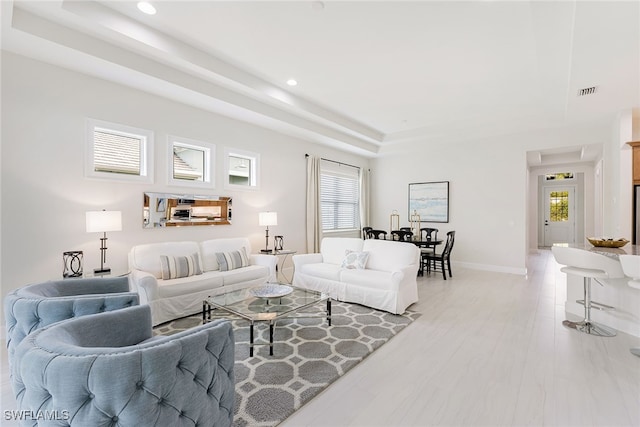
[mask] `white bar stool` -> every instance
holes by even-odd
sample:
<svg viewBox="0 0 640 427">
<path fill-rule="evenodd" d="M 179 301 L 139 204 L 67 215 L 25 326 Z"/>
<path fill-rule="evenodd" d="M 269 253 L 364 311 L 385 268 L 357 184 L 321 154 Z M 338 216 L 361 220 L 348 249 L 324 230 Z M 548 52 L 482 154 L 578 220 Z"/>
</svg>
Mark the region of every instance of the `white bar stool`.
<svg viewBox="0 0 640 427">
<path fill-rule="evenodd" d="M 636 255 L 620 255 L 619 257 L 622 268 L 625 275 L 631 278 L 628 282 L 629 286 L 636 289 L 640 289 L 640 256 Z M 631 348 L 630 350 L 632 354 L 640 357 L 640 348 Z"/>
<path fill-rule="evenodd" d="M 615 307 L 591 301 L 591 283 L 593 278 L 599 284 L 603 286 L 599 279 L 623 278 L 624 274 L 620 262 L 614 258 L 586 250 L 560 246 L 552 246 L 552 252 L 557 262 L 566 266 L 560 271 L 570 274 L 583 277 L 584 289 L 584 300 L 575 301 L 584 305 L 584 320 L 577 322 L 566 320 L 562 322 L 564 326 L 575 329 L 587 334 L 605 337 L 612 337 L 616 335 L 616 331 L 608 327 L 596 323 L 591 320 L 591 309 L 611 310 Z"/>
</svg>

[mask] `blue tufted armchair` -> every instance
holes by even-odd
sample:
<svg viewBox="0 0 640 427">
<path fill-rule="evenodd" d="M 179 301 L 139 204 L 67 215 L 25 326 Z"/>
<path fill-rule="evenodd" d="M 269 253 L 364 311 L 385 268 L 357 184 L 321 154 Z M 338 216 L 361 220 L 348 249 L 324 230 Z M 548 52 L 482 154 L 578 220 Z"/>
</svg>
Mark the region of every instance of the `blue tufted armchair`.
<svg viewBox="0 0 640 427">
<path fill-rule="evenodd" d="M 84 316 L 51 325 L 32 333 L 23 340 L 16 350 L 12 374 L 12 384 L 18 405 L 18 410 L 57 419 L 55 424 L 39 424 L 35 419 L 26 425 L 89 426 L 216 426 L 225 427 L 232 424 L 235 398 L 234 381 L 234 335 L 229 321 L 219 320 L 169 336 L 153 336 L 150 306 L 143 305 L 110 312 Z"/>
<path fill-rule="evenodd" d="M 9 363 L 12 363 L 13 355 L 18 344 L 30 333 L 44 326 L 63 320 L 84 315 L 115 310 L 139 304 L 139 298 L 137 293 L 129 291 L 128 277 L 116 277 L 112 278 L 94 278 L 68 279 L 57 281 L 51 281 L 25 286 L 14 291 L 5 297 L 4 306 L 8 355 Z"/>
</svg>

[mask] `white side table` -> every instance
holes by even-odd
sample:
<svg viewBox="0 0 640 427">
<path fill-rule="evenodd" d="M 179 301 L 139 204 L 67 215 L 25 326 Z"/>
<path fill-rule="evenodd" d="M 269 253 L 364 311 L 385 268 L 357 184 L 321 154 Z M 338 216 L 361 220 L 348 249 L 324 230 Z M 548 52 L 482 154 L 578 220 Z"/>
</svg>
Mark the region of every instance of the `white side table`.
<svg viewBox="0 0 640 427">
<path fill-rule="evenodd" d="M 277 250 L 272 253 L 278 257 L 278 261 L 276 265 L 276 279 L 280 280 L 278 279 L 278 272 L 280 272 L 280 276 L 283 278 L 282 283 L 290 284 L 293 278 L 293 274 L 289 279 L 284 273 L 284 268 L 286 260 L 289 256 L 298 253 L 294 250 L 287 250 L 281 249 L 283 250 Z"/>
</svg>

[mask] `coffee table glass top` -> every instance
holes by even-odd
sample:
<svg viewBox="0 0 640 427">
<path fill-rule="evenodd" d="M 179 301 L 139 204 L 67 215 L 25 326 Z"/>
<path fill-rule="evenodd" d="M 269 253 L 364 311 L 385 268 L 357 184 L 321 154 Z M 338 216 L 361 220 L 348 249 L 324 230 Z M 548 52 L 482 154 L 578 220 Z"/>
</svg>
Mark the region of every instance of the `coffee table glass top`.
<svg viewBox="0 0 640 427">
<path fill-rule="evenodd" d="M 292 287 L 292 292 L 284 296 L 280 297 L 266 298 L 254 296 L 250 288 L 242 289 L 206 298 L 206 302 L 210 304 L 214 307 L 219 308 L 251 321 L 267 321 L 285 317 L 293 313 L 327 300 L 329 298 L 328 294 L 306 289 Z"/>
</svg>

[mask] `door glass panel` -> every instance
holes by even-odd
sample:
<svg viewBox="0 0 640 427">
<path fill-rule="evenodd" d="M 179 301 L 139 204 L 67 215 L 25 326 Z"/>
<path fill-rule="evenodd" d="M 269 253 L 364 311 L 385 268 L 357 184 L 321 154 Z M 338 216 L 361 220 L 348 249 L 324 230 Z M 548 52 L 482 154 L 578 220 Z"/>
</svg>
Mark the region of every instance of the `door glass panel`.
<svg viewBox="0 0 640 427">
<path fill-rule="evenodd" d="M 550 191 L 549 216 L 549 220 L 552 222 L 564 222 L 569 220 L 569 191 Z"/>
</svg>

